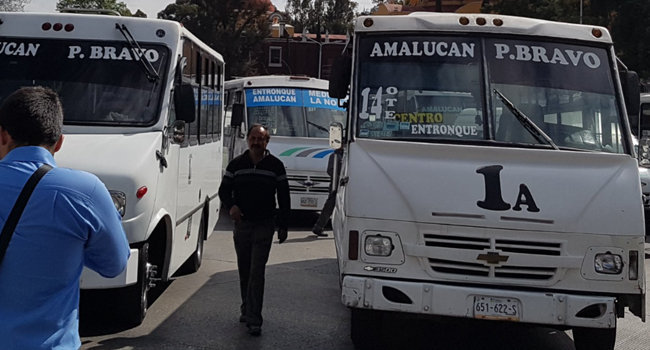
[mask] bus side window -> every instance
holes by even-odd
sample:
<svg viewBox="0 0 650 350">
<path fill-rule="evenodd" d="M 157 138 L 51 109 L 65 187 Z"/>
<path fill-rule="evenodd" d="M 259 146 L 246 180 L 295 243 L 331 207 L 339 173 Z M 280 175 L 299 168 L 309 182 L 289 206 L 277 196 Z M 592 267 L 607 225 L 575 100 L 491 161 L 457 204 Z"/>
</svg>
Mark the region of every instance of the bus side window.
<svg viewBox="0 0 650 350">
<path fill-rule="evenodd" d="M 211 135 L 212 121 L 212 116 L 210 108 L 212 101 L 212 90 L 209 81 L 209 62 L 207 58 L 202 61 L 202 68 L 201 72 L 202 76 L 201 83 L 201 92 L 202 90 L 200 105 L 200 117 L 201 117 L 199 125 L 199 144 L 207 143 L 212 141 Z"/>
</svg>

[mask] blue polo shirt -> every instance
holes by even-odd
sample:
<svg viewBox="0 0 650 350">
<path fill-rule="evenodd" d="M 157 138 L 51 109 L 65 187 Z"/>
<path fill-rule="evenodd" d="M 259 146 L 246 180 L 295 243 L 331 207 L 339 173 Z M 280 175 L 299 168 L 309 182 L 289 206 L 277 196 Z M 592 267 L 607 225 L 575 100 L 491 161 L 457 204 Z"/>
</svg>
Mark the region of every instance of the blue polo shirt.
<svg viewBox="0 0 650 350">
<path fill-rule="evenodd" d="M 105 186 L 95 175 L 81 171 L 55 167 L 55 161 L 50 152 L 41 147 L 24 146 L 13 149 L 0 162 L 0 227 L 4 226 L 6 220 L 23 186 L 34 171 L 45 162 L 54 168 L 41 179 L 31 197 L 12 237 L 4 259 L 0 266 L 0 349 L 77 349 L 81 346 L 78 330 L 79 281 L 83 266 L 87 266 L 105 277 L 113 277 L 119 275 L 125 267 L 129 256 L 129 248 L 119 215 Z"/>
</svg>

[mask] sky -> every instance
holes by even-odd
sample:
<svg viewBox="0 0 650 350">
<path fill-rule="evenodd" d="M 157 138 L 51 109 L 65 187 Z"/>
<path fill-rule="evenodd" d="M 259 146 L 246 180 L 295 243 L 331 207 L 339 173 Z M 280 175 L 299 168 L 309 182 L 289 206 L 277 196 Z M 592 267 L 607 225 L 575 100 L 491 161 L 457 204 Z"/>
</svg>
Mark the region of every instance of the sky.
<svg viewBox="0 0 650 350">
<path fill-rule="evenodd" d="M 173 0 L 117 0 L 126 3 L 128 8 L 134 13 L 139 9 L 143 11 L 150 18 L 156 18 L 156 14 L 164 9 L 167 5 L 176 2 Z M 55 12 L 57 0 L 32 0 L 25 7 L 25 12 Z M 358 0 L 356 1 L 359 5 L 357 9 L 359 11 L 372 8 L 372 4 L 371 0 Z M 271 0 L 278 10 L 283 11 L 286 5 L 286 0 Z"/>
</svg>

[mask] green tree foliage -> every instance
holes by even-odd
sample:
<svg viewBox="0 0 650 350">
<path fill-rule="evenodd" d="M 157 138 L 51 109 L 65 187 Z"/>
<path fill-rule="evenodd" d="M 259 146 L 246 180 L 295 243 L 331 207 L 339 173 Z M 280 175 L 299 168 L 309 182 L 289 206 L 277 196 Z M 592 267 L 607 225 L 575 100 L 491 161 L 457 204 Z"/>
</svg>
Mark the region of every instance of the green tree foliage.
<svg viewBox="0 0 650 350">
<path fill-rule="evenodd" d="M 24 7 L 29 0 L 0 0 L 0 11 L 15 12 L 19 12 L 24 10 Z"/>
<path fill-rule="evenodd" d="M 113 10 L 119 12 L 123 16 L 132 16 L 131 11 L 127 7 L 126 3 L 120 1 L 114 0 L 59 0 L 55 8 L 59 11 L 63 9 L 69 8 L 82 9 L 102 9 Z"/>
<path fill-rule="evenodd" d="M 342 34 L 352 30 L 352 23 L 355 17 L 355 11 L 358 5 L 357 3 L 349 0 L 287 0 L 286 11 L 292 17 L 290 22 L 294 27 L 296 32 L 303 32 L 306 30 L 312 33 L 323 33 L 328 32 L 334 34 Z"/>
<path fill-rule="evenodd" d="M 608 28 L 612 36 L 617 55 L 630 69 L 636 71 L 642 79 L 650 79 L 650 62 L 647 58 L 650 54 L 650 23 L 650 2 L 635 0 L 582 0 L 582 18 L 580 14 L 580 1 L 572 0 L 500 0 L 484 7 L 484 12 L 488 12 L 566 22 L 589 24 L 604 26 Z"/>
<path fill-rule="evenodd" d="M 268 12 L 271 4 L 269 0 L 176 0 L 176 3 L 168 5 L 163 11 L 159 13 L 160 18 L 174 20 L 181 23 L 199 38 L 221 54 L 222 54 L 226 63 L 226 79 L 236 76 L 248 76 L 258 74 L 253 68 L 259 57 L 263 57 L 261 50 L 263 41 L 270 33 L 270 24 L 268 20 Z"/>
</svg>

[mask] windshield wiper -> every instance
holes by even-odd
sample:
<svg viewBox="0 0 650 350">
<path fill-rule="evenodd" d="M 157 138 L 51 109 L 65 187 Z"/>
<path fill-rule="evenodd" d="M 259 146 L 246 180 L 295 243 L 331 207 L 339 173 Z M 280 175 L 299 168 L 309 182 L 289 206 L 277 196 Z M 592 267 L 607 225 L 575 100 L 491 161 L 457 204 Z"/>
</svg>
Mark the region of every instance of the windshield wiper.
<svg viewBox="0 0 650 350">
<path fill-rule="evenodd" d="M 139 56 L 138 57 L 137 61 L 141 62 L 141 66 L 144 70 L 147 77 L 149 81 L 153 83 L 157 82 L 160 78 L 158 73 L 150 62 L 146 58 L 144 55 L 144 50 L 140 46 L 138 42 L 134 39 L 127 27 L 123 24 L 116 23 L 115 26 L 120 32 L 122 34 L 133 53 Z"/>
<path fill-rule="evenodd" d="M 328 131 L 330 130 L 318 124 L 314 123 L 310 121 L 307 121 L 307 123 L 316 127 L 316 128 L 326 132 L 330 132 Z"/>
<path fill-rule="evenodd" d="M 503 103 L 516 118 L 527 131 L 539 142 L 548 144 L 556 150 L 559 150 L 558 146 L 554 143 L 552 139 L 542 130 L 527 116 L 522 112 L 509 100 L 499 91 L 496 89 L 492 90 L 495 92 Z"/>
</svg>

